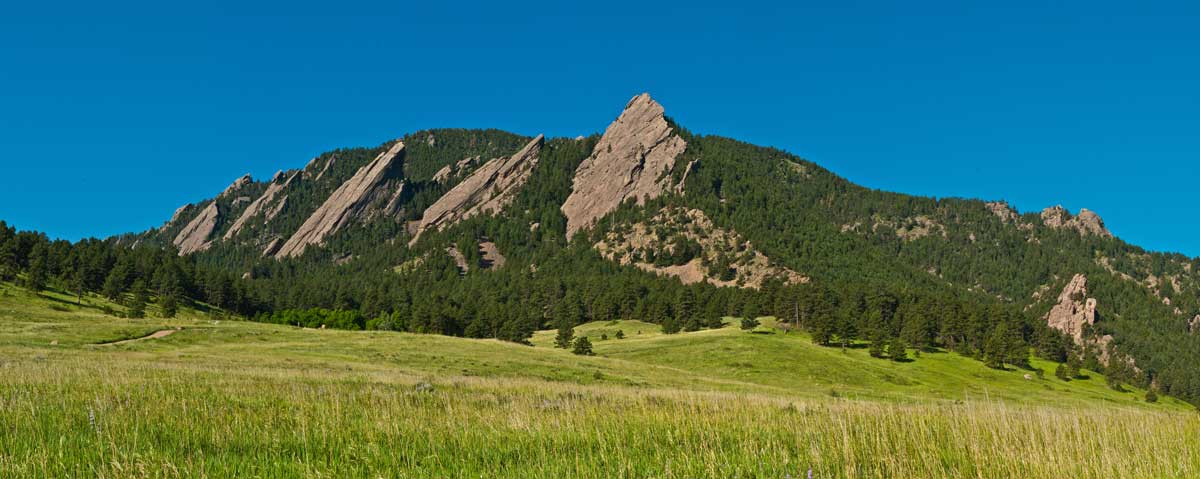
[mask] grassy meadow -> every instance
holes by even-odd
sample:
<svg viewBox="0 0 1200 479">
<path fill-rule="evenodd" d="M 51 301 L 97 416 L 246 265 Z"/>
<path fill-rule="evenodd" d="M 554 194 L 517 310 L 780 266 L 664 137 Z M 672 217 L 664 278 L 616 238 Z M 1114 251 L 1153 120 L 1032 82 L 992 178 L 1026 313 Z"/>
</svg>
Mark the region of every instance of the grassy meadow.
<svg viewBox="0 0 1200 479">
<path fill-rule="evenodd" d="M 37 297 L 9 285 L 0 285 L 0 477 L 220 477 L 583 478 L 807 477 L 948 477 L 1198 477 L 1200 468 L 1200 413 L 1170 397 L 1148 405 L 1141 390 L 1122 393 L 1106 388 L 1102 377 L 1065 382 L 1053 378 L 1052 365 L 1038 362 L 1046 378 L 1024 379 L 1028 371 L 996 371 L 951 353 L 927 353 L 914 362 L 898 363 L 869 358 L 864 349 L 817 348 L 802 334 L 776 332 L 768 326 L 753 334 L 734 328 L 664 336 L 655 325 L 630 321 L 582 325 L 576 332 L 593 340 L 596 356 L 583 358 L 552 347 L 554 331 L 538 332 L 531 347 L 500 342 L 398 333 L 315 330 L 245 322 L 185 309 L 177 319 L 120 319 L 105 313 L 119 308 L 92 296 L 80 307 L 70 298 L 47 292 Z M 164 330 L 176 330 L 167 337 L 114 344 Z"/>
</svg>

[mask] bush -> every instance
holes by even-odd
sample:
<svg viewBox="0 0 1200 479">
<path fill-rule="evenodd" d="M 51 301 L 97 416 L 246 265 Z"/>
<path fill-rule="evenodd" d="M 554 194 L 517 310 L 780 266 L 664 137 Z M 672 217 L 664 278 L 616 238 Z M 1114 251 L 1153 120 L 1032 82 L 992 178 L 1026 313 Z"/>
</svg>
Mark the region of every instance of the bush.
<svg viewBox="0 0 1200 479">
<path fill-rule="evenodd" d="M 742 330 L 752 330 L 758 327 L 761 323 L 755 318 L 747 317 L 741 319 L 740 326 Z"/>
<path fill-rule="evenodd" d="M 620 339 L 624 339 L 625 336 L 622 330 L 618 330 L 615 334 L 615 338 L 619 340 Z"/>
<path fill-rule="evenodd" d="M 1145 395 L 1146 402 L 1151 403 L 1155 403 L 1158 401 L 1158 397 L 1156 393 L 1153 389 L 1148 389 Z"/>
</svg>

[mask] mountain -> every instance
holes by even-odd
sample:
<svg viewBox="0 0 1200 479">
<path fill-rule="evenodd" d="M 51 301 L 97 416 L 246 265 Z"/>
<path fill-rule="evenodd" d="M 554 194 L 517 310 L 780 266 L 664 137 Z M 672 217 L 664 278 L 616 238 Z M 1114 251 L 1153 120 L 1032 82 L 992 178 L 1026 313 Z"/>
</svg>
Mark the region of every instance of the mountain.
<svg viewBox="0 0 1200 479">
<path fill-rule="evenodd" d="M 1032 346 L 1039 355 L 1058 361 L 1078 360 L 1119 379 L 1195 401 L 1200 399 L 1200 259 L 1146 251 L 1111 235 L 1100 216 L 1085 209 L 1074 215 L 1060 207 L 1022 214 L 1001 201 L 921 197 L 863 188 L 793 154 L 717 136 L 695 135 L 676 123 L 647 93 L 633 97 L 602 134 L 573 138 L 530 137 L 496 130 L 437 129 L 416 132 L 372 148 L 344 148 L 320 155 L 300 170 L 281 171 L 267 182 L 241 177 L 216 197 L 182 207 L 160 228 L 119 238 L 119 243 L 171 247 L 202 265 L 245 278 L 247 293 L 261 320 L 287 321 L 286 311 L 320 307 L 360 311 L 371 327 L 525 341 L 534 330 L 595 320 L 636 319 L 662 324 L 667 331 L 717 325 L 723 315 L 770 315 L 811 332 L 823 345 L 867 343 L 880 350 L 897 339 L 920 349 L 954 349 L 997 366 L 1022 364 L 1020 349 Z"/>
</svg>

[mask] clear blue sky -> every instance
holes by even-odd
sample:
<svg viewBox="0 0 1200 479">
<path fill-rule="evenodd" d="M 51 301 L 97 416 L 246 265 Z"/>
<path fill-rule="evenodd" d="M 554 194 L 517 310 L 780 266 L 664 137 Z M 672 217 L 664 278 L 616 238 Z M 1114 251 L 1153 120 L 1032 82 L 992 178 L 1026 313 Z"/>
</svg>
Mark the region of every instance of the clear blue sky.
<svg viewBox="0 0 1200 479">
<path fill-rule="evenodd" d="M 1200 2 L 888 2 L 760 3 L 556 2 L 502 5 L 455 2 L 340 2 L 233 2 L 16 2 L 5 6 L 0 29 L 0 219 L 59 237 L 105 236 L 159 225 L 181 204 L 212 196 L 244 172 L 264 179 L 278 169 L 300 167 L 315 154 L 340 146 L 374 145 L 417 129 L 433 127 L 494 127 L 531 135 L 570 136 L 601 131 L 633 94 L 648 90 L 687 128 L 788 149 L 866 186 L 924 195 L 1006 199 L 1025 212 L 1056 204 L 1098 211 L 1117 235 L 1148 248 L 1200 255 L 1197 191 L 1200 161 Z"/>
</svg>

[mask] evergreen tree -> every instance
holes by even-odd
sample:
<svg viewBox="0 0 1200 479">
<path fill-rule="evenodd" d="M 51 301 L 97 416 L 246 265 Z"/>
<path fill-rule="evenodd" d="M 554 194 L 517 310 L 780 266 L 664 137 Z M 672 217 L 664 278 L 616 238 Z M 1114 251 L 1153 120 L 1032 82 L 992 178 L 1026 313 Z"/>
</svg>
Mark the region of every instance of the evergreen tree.
<svg viewBox="0 0 1200 479">
<path fill-rule="evenodd" d="M 1156 403 L 1158 400 L 1158 396 L 1156 392 L 1155 392 L 1153 388 L 1148 388 L 1145 395 L 1145 401 L 1149 403 Z"/>
<path fill-rule="evenodd" d="M 740 324 L 740 329 L 748 331 L 753 330 L 759 326 L 760 324 L 759 320 L 752 318 L 746 317 L 741 319 Z"/>
<path fill-rule="evenodd" d="M 558 323 L 558 329 L 555 341 L 555 346 L 558 348 L 566 349 L 570 347 L 574 338 L 573 324 L 566 320 L 560 319 Z"/>
<path fill-rule="evenodd" d="M 143 280 L 139 279 L 134 282 L 132 289 L 132 295 L 128 305 L 130 318 L 144 318 L 148 301 L 147 287 Z"/>
<path fill-rule="evenodd" d="M 586 336 L 582 336 L 574 340 L 572 352 L 577 355 L 584 355 L 589 356 L 593 355 L 592 344 Z"/>
<path fill-rule="evenodd" d="M 890 341 L 888 345 L 888 356 L 894 361 L 903 361 L 908 359 L 907 352 L 907 345 L 901 337 L 897 336 Z"/>
<path fill-rule="evenodd" d="M 40 292 L 46 288 L 46 283 L 49 273 L 49 268 L 46 248 L 42 242 L 38 242 L 34 247 L 30 255 L 29 265 L 24 284 L 26 288 L 35 293 Z"/>
</svg>

